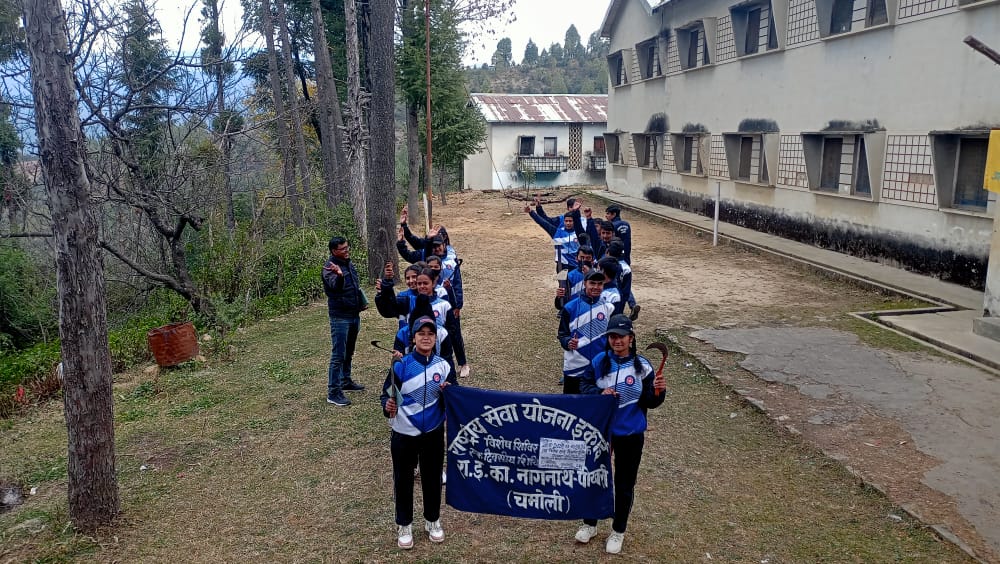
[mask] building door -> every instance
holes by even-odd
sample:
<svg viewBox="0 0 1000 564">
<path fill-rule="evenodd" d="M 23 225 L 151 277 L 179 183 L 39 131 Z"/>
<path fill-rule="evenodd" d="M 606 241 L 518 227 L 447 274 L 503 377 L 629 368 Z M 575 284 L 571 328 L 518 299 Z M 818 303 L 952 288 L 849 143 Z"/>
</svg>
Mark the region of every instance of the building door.
<svg viewBox="0 0 1000 564">
<path fill-rule="evenodd" d="M 569 151 L 568 168 L 572 170 L 578 170 L 582 168 L 582 124 L 570 124 L 569 129 Z"/>
</svg>

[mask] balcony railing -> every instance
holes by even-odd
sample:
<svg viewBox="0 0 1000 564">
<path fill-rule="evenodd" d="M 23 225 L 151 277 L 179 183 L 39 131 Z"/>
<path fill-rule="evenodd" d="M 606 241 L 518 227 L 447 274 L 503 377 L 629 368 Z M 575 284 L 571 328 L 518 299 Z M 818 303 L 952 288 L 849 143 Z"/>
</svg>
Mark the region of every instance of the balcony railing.
<svg viewBox="0 0 1000 564">
<path fill-rule="evenodd" d="M 588 169 L 594 171 L 602 171 L 606 170 L 607 166 L 607 157 L 604 155 L 591 155 L 589 158 L 589 164 Z"/>
<path fill-rule="evenodd" d="M 520 172 L 531 170 L 536 173 L 553 172 L 562 172 L 568 170 L 568 157 L 564 156 L 517 156 L 517 167 Z"/>
</svg>

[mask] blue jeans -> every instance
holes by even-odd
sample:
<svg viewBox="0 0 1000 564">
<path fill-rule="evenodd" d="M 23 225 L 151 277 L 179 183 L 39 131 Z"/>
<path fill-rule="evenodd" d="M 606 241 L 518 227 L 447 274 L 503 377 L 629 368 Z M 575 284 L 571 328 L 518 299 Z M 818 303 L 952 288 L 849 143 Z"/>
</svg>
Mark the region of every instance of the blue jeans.
<svg viewBox="0 0 1000 564">
<path fill-rule="evenodd" d="M 351 376 L 351 364 L 360 327 L 360 316 L 352 317 L 330 317 L 331 345 L 331 353 L 328 374 L 328 397 L 335 397 L 343 393 L 342 386 L 352 381 Z"/>
</svg>

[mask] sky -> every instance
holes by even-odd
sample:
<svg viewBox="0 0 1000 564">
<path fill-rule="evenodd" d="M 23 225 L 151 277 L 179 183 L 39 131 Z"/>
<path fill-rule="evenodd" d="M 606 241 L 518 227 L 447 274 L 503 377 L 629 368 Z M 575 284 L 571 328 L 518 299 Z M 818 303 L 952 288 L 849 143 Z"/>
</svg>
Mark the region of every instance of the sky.
<svg viewBox="0 0 1000 564">
<path fill-rule="evenodd" d="M 513 9 L 516 19 L 512 24 L 498 25 L 494 34 L 472 39 L 465 63 L 477 65 L 490 62 L 497 42 L 506 36 L 511 39 L 514 60 L 519 63 L 523 57 L 525 47 L 530 37 L 538 46 L 539 52 L 554 42 L 563 43 L 565 34 L 570 25 L 575 25 L 581 37 L 581 41 L 585 46 L 590 34 L 599 29 L 611 0 L 516 0 Z"/>
<path fill-rule="evenodd" d="M 537 44 L 540 51 L 554 42 L 563 43 L 565 34 L 570 25 L 575 25 L 585 46 L 590 34 L 600 27 L 611 0 L 515 0 L 513 10 L 515 21 L 509 24 L 498 22 L 490 26 L 490 32 L 470 39 L 469 51 L 465 60 L 466 65 L 478 65 L 489 62 L 499 40 L 508 36 L 511 40 L 514 60 L 520 63 L 529 37 Z M 200 3 L 195 0 L 179 1 L 159 0 L 158 11 L 165 37 L 172 47 L 176 47 L 180 39 L 185 12 L 197 3 L 188 20 L 188 30 L 184 39 L 184 51 L 190 52 L 198 47 Z M 242 23 L 242 10 L 239 0 L 223 0 L 223 31 L 231 41 Z"/>
</svg>

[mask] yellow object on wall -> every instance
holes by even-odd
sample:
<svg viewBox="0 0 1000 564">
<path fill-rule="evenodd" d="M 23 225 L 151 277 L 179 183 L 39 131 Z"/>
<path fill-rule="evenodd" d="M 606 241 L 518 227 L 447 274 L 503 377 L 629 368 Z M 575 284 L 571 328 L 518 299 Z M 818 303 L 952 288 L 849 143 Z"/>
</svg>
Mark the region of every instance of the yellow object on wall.
<svg viewBox="0 0 1000 564">
<path fill-rule="evenodd" d="M 1000 193 L 1000 129 L 995 129 L 991 131 L 989 142 L 984 183 L 985 188 L 990 191 Z"/>
</svg>

